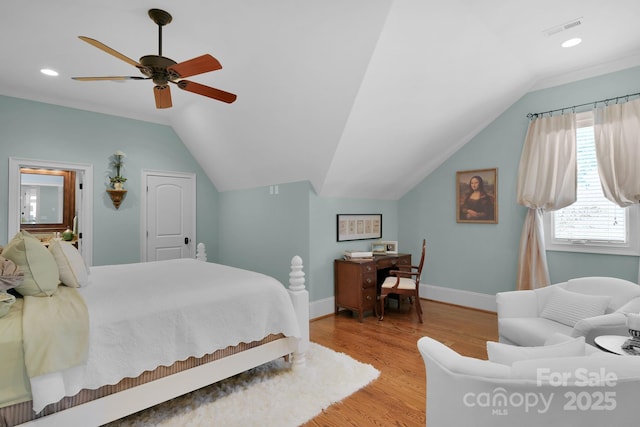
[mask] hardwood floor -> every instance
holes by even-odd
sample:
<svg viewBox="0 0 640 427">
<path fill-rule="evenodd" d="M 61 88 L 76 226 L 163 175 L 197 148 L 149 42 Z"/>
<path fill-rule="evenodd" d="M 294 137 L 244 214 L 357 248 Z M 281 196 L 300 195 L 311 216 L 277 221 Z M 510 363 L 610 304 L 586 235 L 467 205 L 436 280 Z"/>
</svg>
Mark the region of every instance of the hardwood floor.
<svg viewBox="0 0 640 427">
<path fill-rule="evenodd" d="M 417 340 L 423 336 L 429 336 L 442 342 L 463 355 L 486 359 L 486 340 L 497 340 L 497 314 L 421 299 L 425 323 L 419 324 L 414 307 L 408 312 L 409 304 L 404 302 L 398 310 L 392 302 L 382 322 L 369 314 L 361 324 L 348 310 L 310 322 L 310 335 L 311 341 L 346 354 L 362 362 L 371 364 L 381 372 L 377 380 L 340 402 L 329 407 L 321 414 L 304 425 L 305 427 L 384 426 L 425 426 L 426 384 L 424 363 L 417 349 Z"/>
</svg>

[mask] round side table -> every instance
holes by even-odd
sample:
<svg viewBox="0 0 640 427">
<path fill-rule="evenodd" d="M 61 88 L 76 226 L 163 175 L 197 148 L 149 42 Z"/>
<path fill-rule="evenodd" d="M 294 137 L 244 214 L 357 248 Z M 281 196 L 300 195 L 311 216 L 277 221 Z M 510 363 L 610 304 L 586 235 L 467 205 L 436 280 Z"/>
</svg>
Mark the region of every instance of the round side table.
<svg viewBox="0 0 640 427">
<path fill-rule="evenodd" d="M 631 356 L 636 355 L 640 355 L 640 353 L 634 354 L 622 348 L 623 344 L 630 338 L 629 336 L 609 335 L 603 335 L 595 338 L 594 342 L 598 348 L 605 351 L 616 354 L 621 355 Z"/>
</svg>

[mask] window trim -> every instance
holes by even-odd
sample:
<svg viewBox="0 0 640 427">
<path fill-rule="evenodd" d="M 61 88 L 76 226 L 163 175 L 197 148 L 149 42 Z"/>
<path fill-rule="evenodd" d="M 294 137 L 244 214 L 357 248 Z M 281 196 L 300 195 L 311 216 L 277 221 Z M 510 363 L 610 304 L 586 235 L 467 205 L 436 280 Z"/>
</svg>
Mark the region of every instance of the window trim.
<svg viewBox="0 0 640 427">
<path fill-rule="evenodd" d="M 554 216 L 553 211 L 548 212 L 544 212 L 543 216 L 545 244 L 547 251 L 556 251 L 586 253 L 596 253 L 603 254 L 636 256 L 640 255 L 640 206 L 636 204 L 625 208 L 625 211 L 627 228 L 626 243 L 621 243 L 601 242 L 593 240 L 579 240 L 559 239 L 554 237 L 552 230 L 554 230 Z M 593 111 L 584 112 L 576 114 L 576 128 L 593 126 Z"/>
<path fill-rule="evenodd" d="M 543 216 L 546 247 L 546 251 L 556 251 L 586 253 L 594 253 L 616 255 L 623 255 L 636 256 L 640 255 L 640 240 L 638 237 L 639 229 L 638 224 L 640 220 L 640 211 L 638 205 L 633 205 L 626 208 L 627 238 L 627 243 L 615 243 L 591 241 L 562 239 L 557 239 L 552 235 L 553 225 L 553 211 L 549 212 L 545 212 Z"/>
</svg>

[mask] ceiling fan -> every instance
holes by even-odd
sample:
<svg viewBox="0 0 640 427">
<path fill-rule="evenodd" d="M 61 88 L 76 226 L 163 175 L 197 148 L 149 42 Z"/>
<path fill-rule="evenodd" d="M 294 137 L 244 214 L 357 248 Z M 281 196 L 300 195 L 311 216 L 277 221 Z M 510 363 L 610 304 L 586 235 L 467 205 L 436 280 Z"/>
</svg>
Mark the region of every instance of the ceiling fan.
<svg viewBox="0 0 640 427">
<path fill-rule="evenodd" d="M 154 93 L 156 108 L 160 109 L 172 107 L 172 102 L 169 83 L 174 84 L 181 89 L 190 92 L 228 103 L 234 102 L 238 96 L 231 93 L 184 79 L 184 78 L 217 70 L 222 68 L 220 62 L 211 55 L 207 54 L 179 63 L 162 55 L 162 27 L 172 22 L 172 17 L 168 12 L 158 9 L 150 9 L 148 13 L 151 19 L 158 25 L 159 33 L 159 54 L 142 56 L 138 62 L 122 54 L 100 42 L 89 37 L 79 36 L 80 39 L 136 67 L 145 76 L 72 77 L 72 79 L 81 81 L 122 80 L 147 80 L 151 79 L 154 83 Z"/>
</svg>

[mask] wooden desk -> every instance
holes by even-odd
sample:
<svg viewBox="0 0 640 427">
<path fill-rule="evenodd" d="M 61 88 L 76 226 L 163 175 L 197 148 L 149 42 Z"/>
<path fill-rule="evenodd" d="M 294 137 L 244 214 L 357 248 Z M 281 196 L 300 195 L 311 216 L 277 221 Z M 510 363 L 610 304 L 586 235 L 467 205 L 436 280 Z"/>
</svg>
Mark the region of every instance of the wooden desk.
<svg viewBox="0 0 640 427">
<path fill-rule="evenodd" d="M 334 264 L 334 281 L 335 311 L 337 315 L 341 307 L 358 313 L 358 320 L 362 323 L 364 311 L 375 311 L 380 285 L 389 274 L 389 270 L 395 269 L 399 266 L 411 266 L 411 254 L 399 254 L 395 255 L 376 255 L 373 260 L 353 260 L 335 259 Z"/>
</svg>

